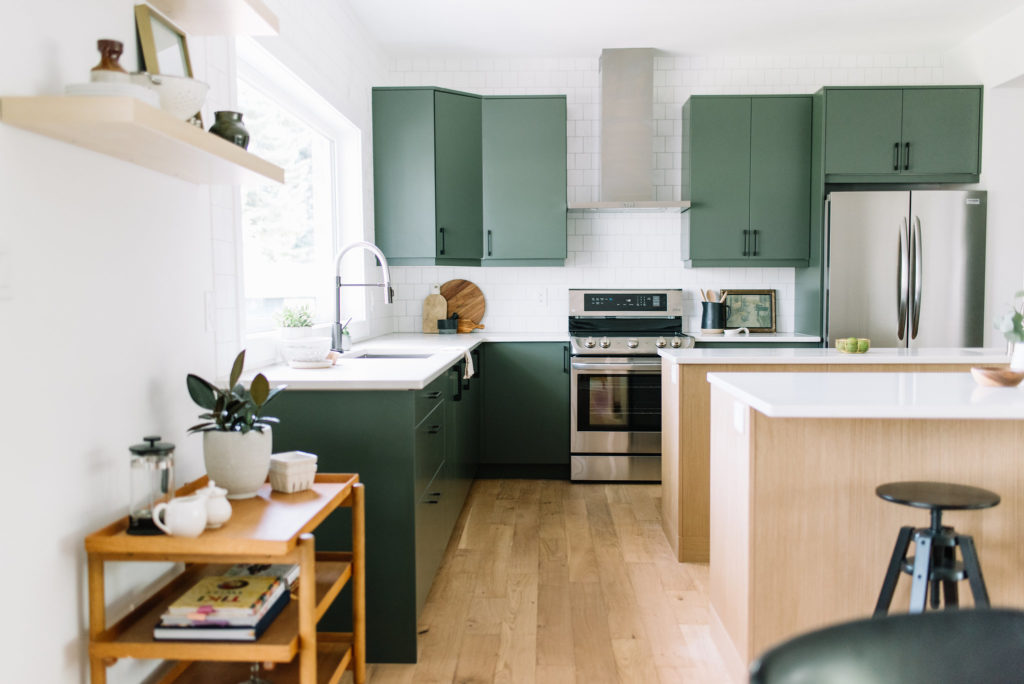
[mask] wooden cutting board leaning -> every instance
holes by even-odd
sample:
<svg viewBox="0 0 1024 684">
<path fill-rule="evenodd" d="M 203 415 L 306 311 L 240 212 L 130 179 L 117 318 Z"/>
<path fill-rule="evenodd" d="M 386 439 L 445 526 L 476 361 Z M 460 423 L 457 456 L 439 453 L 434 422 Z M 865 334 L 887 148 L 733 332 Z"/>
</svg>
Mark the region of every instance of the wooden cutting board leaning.
<svg viewBox="0 0 1024 684">
<path fill-rule="evenodd" d="M 464 321 L 478 324 L 484 316 L 486 307 L 484 295 L 477 285 L 467 280 L 456 279 L 448 281 L 441 285 L 440 294 L 447 302 L 446 317 L 450 318 L 453 313 L 458 313 L 460 323 Z M 463 325 L 459 325 L 459 332 L 463 332 Z M 480 328 L 485 327 L 479 324 Z"/>
<path fill-rule="evenodd" d="M 424 299 L 422 314 L 422 331 L 425 333 L 438 333 L 437 320 L 447 318 L 447 303 L 435 285 L 435 290 Z"/>
</svg>

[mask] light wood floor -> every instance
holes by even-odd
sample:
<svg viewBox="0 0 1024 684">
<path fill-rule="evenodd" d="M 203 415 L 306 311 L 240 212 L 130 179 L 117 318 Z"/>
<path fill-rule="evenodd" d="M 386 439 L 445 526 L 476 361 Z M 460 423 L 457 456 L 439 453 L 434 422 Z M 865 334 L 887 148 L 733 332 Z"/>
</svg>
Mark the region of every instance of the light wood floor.
<svg viewBox="0 0 1024 684">
<path fill-rule="evenodd" d="M 707 624 L 708 565 L 675 562 L 660 525 L 660 485 L 582 484 L 547 480 L 477 480 L 474 485 L 420 619 L 419 662 L 415 665 L 372 665 L 369 672 L 371 684 L 434 682 L 536 684 L 643 682 L 711 684 L 727 681 L 724 667 L 711 641 Z"/>
</svg>

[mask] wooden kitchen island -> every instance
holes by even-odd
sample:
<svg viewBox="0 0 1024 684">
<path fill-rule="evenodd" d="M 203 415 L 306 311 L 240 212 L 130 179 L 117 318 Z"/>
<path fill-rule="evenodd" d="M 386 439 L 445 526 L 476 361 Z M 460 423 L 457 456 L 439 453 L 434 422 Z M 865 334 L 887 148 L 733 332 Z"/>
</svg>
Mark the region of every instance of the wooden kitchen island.
<svg viewBox="0 0 1024 684">
<path fill-rule="evenodd" d="M 709 520 L 710 388 L 706 380 L 708 372 L 936 372 L 967 371 L 973 365 L 1007 363 L 1008 357 L 1005 349 L 872 349 L 864 354 L 843 354 L 831 349 L 744 348 L 705 348 L 681 350 L 661 350 L 662 366 L 662 527 L 679 562 L 707 562 L 709 558 Z"/>
<path fill-rule="evenodd" d="M 711 500 L 710 617 L 712 636 L 736 681 L 746 681 L 746 668 L 762 651 L 798 634 L 838 622 L 871 616 L 899 528 L 904 525 L 928 526 L 928 512 L 883 501 L 874 494 L 877 484 L 905 480 L 943 481 L 989 488 L 1003 497 L 998 507 L 981 511 L 949 511 L 943 522 L 974 537 L 992 606 L 1024 606 L 1024 388 L 989 388 L 977 386 L 969 373 L 713 373 L 707 377 L 711 385 Z M 891 611 L 907 611 L 910 578 L 902 575 Z M 960 602 L 968 606 L 972 600 L 964 583 Z"/>
</svg>

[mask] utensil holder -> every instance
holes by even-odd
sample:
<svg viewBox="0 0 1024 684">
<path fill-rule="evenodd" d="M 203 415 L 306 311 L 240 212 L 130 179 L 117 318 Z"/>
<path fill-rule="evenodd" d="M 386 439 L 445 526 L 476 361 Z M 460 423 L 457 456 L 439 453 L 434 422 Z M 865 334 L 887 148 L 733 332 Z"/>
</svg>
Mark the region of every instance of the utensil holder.
<svg viewBox="0 0 1024 684">
<path fill-rule="evenodd" d="M 716 332 L 723 332 L 727 315 L 727 311 L 728 307 L 722 302 L 701 302 L 702 307 L 701 330 L 705 332 L 711 331 Z"/>
</svg>

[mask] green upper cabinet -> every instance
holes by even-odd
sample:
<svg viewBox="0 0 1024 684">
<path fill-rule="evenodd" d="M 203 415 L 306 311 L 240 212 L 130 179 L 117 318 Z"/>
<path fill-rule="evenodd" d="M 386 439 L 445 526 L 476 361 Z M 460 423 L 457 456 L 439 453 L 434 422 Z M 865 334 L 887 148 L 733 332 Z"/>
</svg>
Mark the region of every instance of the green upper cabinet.
<svg viewBox="0 0 1024 684">
<path fill-rule="evenodd" d="M 825 88 L 824 145 L 826 182 L 977 182 L 980 173 L 981 121 L 983 90 L 981 86 L 962 87 L 917 87 Z"/>
<path fill-rule="evenodd" d="M 478 96 L 428 88 L 374 88 L 373 93 L 373 136 L 375 240 L 391 263 L 398 265 L 479 265 L 482 254 L 481 127 L 481 100 Z"/>
<path fill-rule="evenodd" d="M 483 164 L 483 264 L 487 266 L 562 266 L 567 255 L 566 222 L 567 153 L 566 146 L 566 96 L 533 97 L 487 97 L 482 102 Z"/>
<path fill-rule="evenodd" d="M 683 247 L 686 266 L 806 266 L 809 253 L 812 96 L 781 96 L 693 96 L 683 105 L 684 135 L 688 148 L 689 180 L 691 207 L 688 213 L 690 242 Z"/>
</svg>

